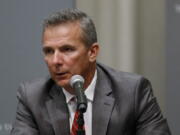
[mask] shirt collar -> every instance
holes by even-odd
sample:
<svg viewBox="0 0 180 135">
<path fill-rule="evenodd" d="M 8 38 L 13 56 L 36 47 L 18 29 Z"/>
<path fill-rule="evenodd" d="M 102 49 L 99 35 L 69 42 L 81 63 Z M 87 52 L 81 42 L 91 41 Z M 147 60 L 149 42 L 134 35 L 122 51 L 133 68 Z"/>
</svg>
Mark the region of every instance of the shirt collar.
<svg viewBox="0 0 180 135">
<path fill-rule="evenodd" d="M 93 78 L 89 86 L 86 88 L 85 93 L 86 96 L 88 100 L 93 101 L 94 97 L 95 88 L 96 84 L 97 76 L 97 70 L 96 70 Z"/>
<path fill-rule="evenodd" d="M 96 70 L 93 78 L 89 86 L 87 87 L 85 91 L 85 96 L 86 94 L 87 100 L 88 100 L 92 102 L 94 98 L 94 93 L 96 84 L 97 76 L 97 70 Z M 69 103 L 70 101 L 74 96 L 74 95 L 70 93 L 66 90 L 63 88 L 62 87 L 63 92 L 65 95 L 66 99 L 66 103 Z"/>
<path fill-rule="evenodd" d="M 74 96 L 74 95 L 70 93 L 63 88 L 62 87 L 63 92 L 65 95 L 66 99 L 66 103 L 69 103 L 70 101 Z"/>
</svg>

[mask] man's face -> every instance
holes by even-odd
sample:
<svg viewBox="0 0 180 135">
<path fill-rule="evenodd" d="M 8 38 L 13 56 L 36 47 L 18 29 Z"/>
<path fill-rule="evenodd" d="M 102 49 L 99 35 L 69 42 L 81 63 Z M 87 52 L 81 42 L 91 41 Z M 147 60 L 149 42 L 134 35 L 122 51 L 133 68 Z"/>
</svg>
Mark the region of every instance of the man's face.
<svg viewBox="0 0 180 135">
<path fill-rule="evenodd" d="M 97 53 L 93 52 L 95 51 L 97 52 L 95 48 L 97 48 L 97 44 L 89 48 L 87 48 L 81 40 L 80 36 L 81 32 L 81 30 L 78 23 L 70 23 L 66 24 L 63 24 L 46 28 L 43 34 L 43 38 L 42 39 L 44 56 L 45 62 L 46 62 L 49 69 L 49 71 L 54 81 L 60 86 L 65 88 L 66 89 L 71 89 L 70 84 L 69 86 L 69 81 L 72 76 L 76 74 L 82 75 L 85 79 L 86 80 L 88 80 L 88 76 L 89 77 L 93 76 L 89 74 L 94 73 L 94 69 L 92 65 L 94 65 L 96 58 Z"/>
</svg>

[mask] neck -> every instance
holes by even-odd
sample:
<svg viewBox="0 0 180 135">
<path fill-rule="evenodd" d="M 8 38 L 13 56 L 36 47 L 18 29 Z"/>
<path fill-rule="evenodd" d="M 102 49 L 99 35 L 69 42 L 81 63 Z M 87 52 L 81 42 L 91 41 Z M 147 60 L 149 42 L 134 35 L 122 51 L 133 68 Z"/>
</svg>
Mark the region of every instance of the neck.
<svg viewBox="0 0 180 135">
<path fill-rule="evenodd" d="M 87 76 L 85 76 L 84 90 L 87 89 L 87 88 L 91 83 L 95 74 L 96 68 L 96 66 L 95 66 L 91 68 L 91 70 Z M 93 69 L 93 70 L 92 71 L 92 69 Z"/>
</svg>

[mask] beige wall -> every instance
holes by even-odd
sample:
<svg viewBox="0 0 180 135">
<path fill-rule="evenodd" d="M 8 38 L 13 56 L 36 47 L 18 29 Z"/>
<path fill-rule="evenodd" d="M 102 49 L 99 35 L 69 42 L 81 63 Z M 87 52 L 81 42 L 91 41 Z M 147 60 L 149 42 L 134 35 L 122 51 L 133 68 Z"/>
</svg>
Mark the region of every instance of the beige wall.
<svg viewBox="0 0 180 135">
<path fill-rule="evenodd" d="M 165 83 L 166 79 L 165 68 L 165 50 L 164 39 L 165 35 L 164 31 L 165 7 L 165 0 L 101 0 L 76 0 L 76 7 L 84 11 L 92 17 L 96 25 L 98 33 L 98 37 L 101 48 L 101 53 L 98 60 L 117 69 L 125 71 L 134 72 L 140 73 L 149 78 L 153 85 L 155 95 L 158 97 L 158 100 L 163 111 L 165 107 Z"/>
<path fill-rule="evenodd" d="M 139 68 L 139 73 L 143 74 L 149 78 L 152 82 L 156 96 L 157 96 L 160 103 L 162 109 L 165 110 L 166 84 L 166 74 L 165 53 L 165 1 L 163 0 L 140 0 L 139 15 L 139 39 L 138 39 L 140 47 L 139 46 L 140 51 L 139 60 L 139 65 L 138 70 Z"/>
</svg>

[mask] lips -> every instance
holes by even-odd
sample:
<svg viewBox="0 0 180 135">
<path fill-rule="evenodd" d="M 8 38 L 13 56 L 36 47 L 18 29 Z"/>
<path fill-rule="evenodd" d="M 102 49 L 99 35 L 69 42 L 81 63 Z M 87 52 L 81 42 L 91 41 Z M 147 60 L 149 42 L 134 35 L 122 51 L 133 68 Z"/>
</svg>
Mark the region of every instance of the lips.
<svg viewBox="0 0 180 135">
<path fill-rule="evenodd" d="M 55 73 L 56 78 L 60 78 L 58 79 L 63 78 L 67 75 L 67 72 L 62 72 L 60 73 Z"/>
<path fill-rule="evenodd" d="M 66 74 L 66 72 L 62 72 L 64 73 L 56 73 L 56 75 L 60 76 Z"/>
</svg>

